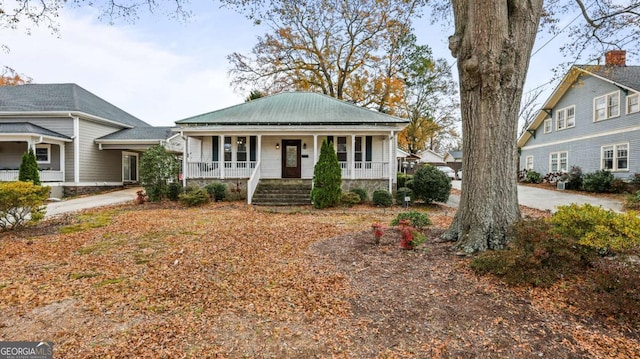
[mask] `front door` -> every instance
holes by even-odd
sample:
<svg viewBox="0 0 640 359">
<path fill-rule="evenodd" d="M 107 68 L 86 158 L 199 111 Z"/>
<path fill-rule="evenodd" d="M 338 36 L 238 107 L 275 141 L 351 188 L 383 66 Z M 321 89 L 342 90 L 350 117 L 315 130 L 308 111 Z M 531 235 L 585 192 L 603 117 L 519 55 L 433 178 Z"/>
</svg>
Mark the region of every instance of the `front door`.
<svg viewBox="0 0 640 359">
<path fill-rule="evenodd" d="M 301 178 L 301 140 L 282 140 L 282 178 Z"/>
</svg>

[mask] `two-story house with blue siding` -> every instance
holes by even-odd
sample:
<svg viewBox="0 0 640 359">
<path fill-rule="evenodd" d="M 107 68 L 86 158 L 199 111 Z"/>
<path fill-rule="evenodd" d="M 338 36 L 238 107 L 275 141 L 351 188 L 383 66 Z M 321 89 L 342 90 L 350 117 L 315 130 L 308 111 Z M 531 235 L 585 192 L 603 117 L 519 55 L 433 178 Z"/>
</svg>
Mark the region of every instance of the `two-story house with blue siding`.
<svg viewBox="0 0 640 359">
<path fill-rule="evenodd" d="M 583 173 L 589 173 L 604 169 L 612 172 L 617 178 L 626 179 L 640 171 L 640 66 L 626 66 L 626 51 L 616 50 L 605 53 L 606 65 L 581 65 L 572 67 L 546 102 L 536 118 L 518 139 L 520 157 L 519 168 L 533 170 L 542 174 L 553 172 L 567 172 L 574 166 L 580 167 Z"/>
</svg>

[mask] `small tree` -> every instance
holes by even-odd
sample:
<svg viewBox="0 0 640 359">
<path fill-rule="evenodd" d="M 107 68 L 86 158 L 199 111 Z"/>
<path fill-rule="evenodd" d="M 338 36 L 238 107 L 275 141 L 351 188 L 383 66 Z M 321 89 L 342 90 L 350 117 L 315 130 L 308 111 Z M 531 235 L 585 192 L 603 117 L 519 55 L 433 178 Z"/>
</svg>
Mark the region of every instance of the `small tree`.
<svg viewBox="0 0 640 359">
<path fill-rule="evenodd" d="M 332 207 L 338 205 L 340 201 L 342 192 L 341 187 L 341 170 L 336 152 L 331 144 L 324 140 L 321 147 L 320 156 L 318 161 L 314 168 L 314 174 L 313 183 L 314 187 L 311 193 L 311 198 L 315 208 L 323 208 Z"/>
<path fill-rule="evenodd" d="M 50 188 L 36 185 L 27 181 L 20 181 L 16 182 L 0 182 L 0 232 L 17 228 L 30 221 L 35 222 L 44 218 L 46 208 L 44 206 L 45 202 L 49 196 Z"/>
<path fill-rule="evenodd" d="M 149 148 L 142 156 L 140 163 L 140 177 L 142 186 L 144 187 L 150 201 L 158 201 L 166 197 L 168 193 L 168 184 L 172 181 L 178 181 L 179 164 L 175 155 L 171 154 L 162 145 L 154 145 Z"/>
<path fill-rule="evenodd" d="M 23 154 L 21 164 L 19 168 L 19 181 L 25 182 L 29 181 L 36 185 L 40 185 L 39 171 L 36 157 L 32 147 L 30 147 L 28 152 Z"/>
</svg>

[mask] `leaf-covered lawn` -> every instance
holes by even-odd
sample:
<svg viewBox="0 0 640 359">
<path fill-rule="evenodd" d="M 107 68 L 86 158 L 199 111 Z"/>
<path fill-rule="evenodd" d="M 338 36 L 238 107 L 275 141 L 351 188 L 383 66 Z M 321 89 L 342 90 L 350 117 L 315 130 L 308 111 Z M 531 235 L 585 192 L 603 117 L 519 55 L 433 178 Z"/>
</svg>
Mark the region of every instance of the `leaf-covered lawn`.
<svg viewBox="0 0 640 359">
<path fill-rule="evenodd" d="M 397 234 L 388 230 L 379 246 L 373 245 L 372 222 L 388 223 L 401 209 L 384 211 L 372 208 L 325 211 L 306 209 L 286 209 L 276 212 L 228 202 L 192 209 L 164 205 L 122 206 L 59 218 L 16 233 L 5 233 L 0 241 L 0 340 L 54 341 L 55 358 L 100 357 L 234 357 L 352 357 L 465 357 L 634 358 L 640 353 L 639 338 L 620 329 L 577 317 L 561 305 L 562 289 L 516 291 L 488 278 L 477 277 L 468 270 L 467 260 L 448 251 L 448 245 L 432 241 L 451 219 L 452 212 L 434 207 L 427 210 L 435 224 L 429 231 L 428 250 L 404 251 L 399 248 Z"/>
</svg>

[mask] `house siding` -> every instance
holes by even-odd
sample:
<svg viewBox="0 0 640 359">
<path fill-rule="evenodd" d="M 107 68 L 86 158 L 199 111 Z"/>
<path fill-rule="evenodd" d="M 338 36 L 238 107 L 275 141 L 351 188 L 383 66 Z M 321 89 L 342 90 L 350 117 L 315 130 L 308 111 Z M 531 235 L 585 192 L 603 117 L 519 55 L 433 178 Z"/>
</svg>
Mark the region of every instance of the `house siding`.
<svg viewBox="0 0 640 359">
<path fill-rule="evenodd" d="M 80 172 L 80 182 L 122 182 L 122 151 L 118 150 L 99 150 L 98 146 L 94 141 L 95 139 L 114 132 L 121 128 L 101 124 L 81 119 L 79 122 L 79 136 L 80 156 L 79 160 Z"/>
<path fill-rule="evenodd" d="M 535 131 L 535 138 L 532 136 L 521 149 L 519 168 L 523 169 L 526 165 L 526 159 L 529 155 L 534 157 L 534 170 L 542 174 L 549 173 L 549 154 L 555 152 L 568 151 L 568 167 L 575 166 L 580 167 L 583 173 L 590 173 L 601 169 L 601 146 L 625 143 L 629 143 L 629 170 L 613 172 L 616 177 L 625 179 L 634 173 L 640 172 L 640 113 L 626 114 L 626 102 L 627 94 L 618 87 L 608 82 L 592 76 L 582 76 L 577 79 L 553 108 L 552 129 L 551 133 L 544 133 L 544 122 Z M 594 98 L 615 92 L 619 94 L 620 115 L 609 119 L 594 122 L 593 102 Z M 557 110 L 575 105 L 575 127 L 561 130 L 557 130 L 556 117 Z M 627 95 L 632 95 L 631 90 Z"/>
</svg>

